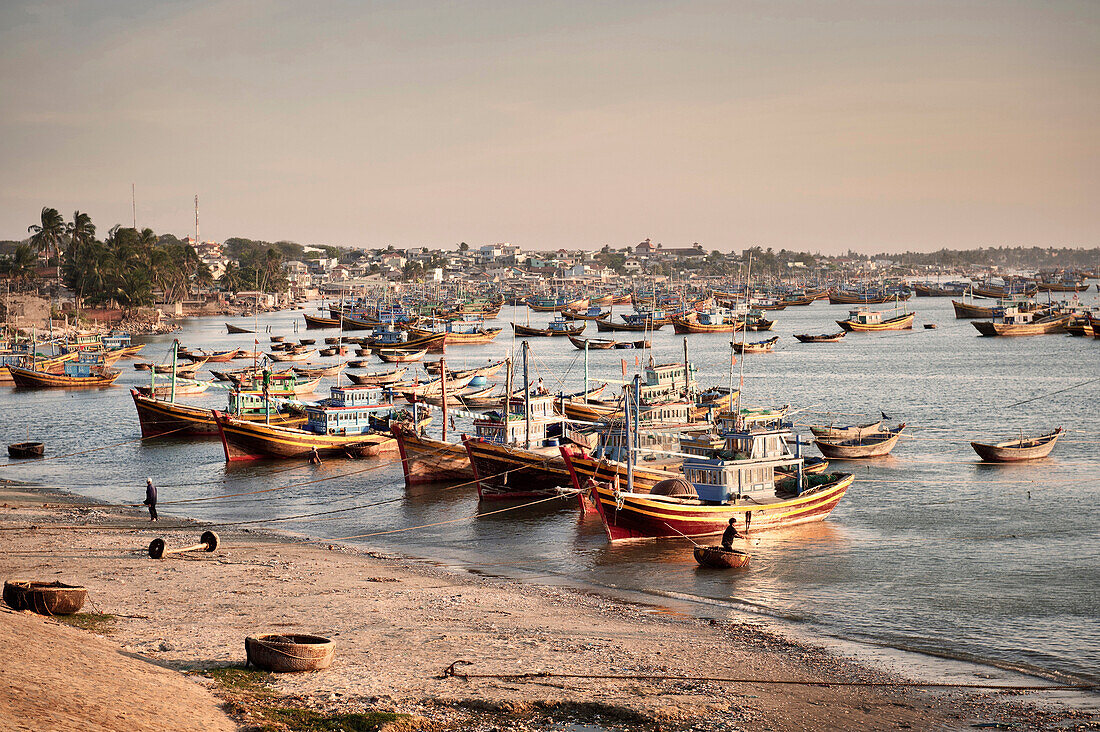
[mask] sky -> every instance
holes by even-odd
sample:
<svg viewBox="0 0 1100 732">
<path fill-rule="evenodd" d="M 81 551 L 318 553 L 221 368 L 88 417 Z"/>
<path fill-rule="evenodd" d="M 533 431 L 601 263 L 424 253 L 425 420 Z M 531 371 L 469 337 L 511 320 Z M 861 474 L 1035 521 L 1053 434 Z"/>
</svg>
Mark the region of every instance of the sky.
<svg viewBox="0 0 1100 732">
<path fill-rule="evenodd" d="M 887 0 L 670 2 L 459 1 L 221 0 L 213 1 L 99 0 L 80 2 L 6 0 L 0 4 L 0 239 L 23 238 L 43 206 L 90 213 L 100 230 L 132 223 L 131 184 L 136 188 L 137 225 L 182 236 L 194 231 L 194 196 L 199 195 L 201 238 L 221 240 L 229 236 L 365 247 L 478 245 L 502 241 L 536 249 L 629 246 L 647 238 L 669 245 L 731 250 L 757 246 L 819 252 L 929 250 L 986 246 L 1095 246 L 1100 244 L 1100 2 Z"/>
</svg>

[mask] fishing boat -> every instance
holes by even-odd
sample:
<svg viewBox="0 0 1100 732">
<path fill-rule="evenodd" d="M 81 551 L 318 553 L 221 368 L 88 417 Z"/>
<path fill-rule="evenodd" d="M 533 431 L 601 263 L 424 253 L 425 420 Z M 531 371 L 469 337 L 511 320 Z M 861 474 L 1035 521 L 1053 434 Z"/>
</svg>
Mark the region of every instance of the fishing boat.
<svg viewBox="0 0 1100 732">
<path fill-rule="evenodd" d="M 397 383 L 401 381 L 408 369 L 407 367 L 401 367 L 382 372 L 359 374 L 348 373 L 344 375 L 355 384 L 364 385 L 384 385 Z"/>
<path fill-rule="evenodd" d="M 847 331 L 843 330 L 839 332 L 831 334 L 821 334 L 817 335 L 803 334 L 795 334 L 794 337 L 801 342 L 806 343 L 828 343 L 841 341 L 845 336 Z"/>
<path fill-rule="evenodd" d="M 230 323 L 226 322 L 225 324 L 227 329 L 227 334 L 243 334 L 254 333 L 255 331 L 250 329 L 239 326 L 234 325 Z"/>
<path fill-rule="evenodd" d="M 398 445 L 406 485 L 410 486 L 443 481 L 466 481 L 474 478 L 473 470 L 464 445 L 431 438 L 403 426 L 397 426 L 392 430 Z"/>
<path fill-rule="evenodd" d="M 448 387 L 446 398 L 447 406 L 465 409 L 473 408 L 467 403 L 466 398 L 473 400 L 485 397 L 497 387 L 491 386 L 472 389 L 457 389 L 453 391 Z M 403 397 L 411 403 L 416 402 L 424 402 L 436 406 L 443 406 L 444 399 L 441 390 L 422 394 L 408 393 L 402 393 Z"/>
<path fill-rule="evenodd" d="M 856 437 L 845 439 L 815 438 L 814 443 L 825 457 L 832 459 L 867 459 L 887 456 L 896 445 L 905 427 L 903 423 L 894 428 L 863 434 Z"/>
<path fill-rule="evenodd" d="M 840 440 L 853 439 L 881 431 L 882 420 L 856 425 L 837 426 L 829 425 L 810 425 L 809 429 L 815 437 L 833 440 Z"/>
<path fill-rule="evenodd" d="M 595 350 L 604 350 L 616 348 L 617 341 L 610 339 L 590 338 L 586 339 L 573 336 L 569 336 L 570 341 L 577 349 L 584 350 L 587 348 Z"/>
<path fill-rule="evenodd" d="M 306 458 L 315 453 L 320 456 L 352 456 L 371 455 L 398 448 L 392 436 L 373 431 L 368 418 L 373 414 L 392 411 L 394 407 L 382 388 L 370 386 L 332 386 L 330 398 L 305 406 L 307 421 L 300 427 L 289 427 L 242 420 L 215 410 L 213 414 L 218 427 L 227 462 L 271 458 Z"/>
<path fill-rule="evenodd" d="M 266 388 L 272 396 L 298 397 L 314 393 L 320 381 L 320 377 L 308 379 L 303 379 L 290 370 L 274 372 L 263 368 L 257 368 L 229 374 L 231 382 L 241 391 L 262 391 Z"/>
<path fill-rule="evenodd" d="M 598 320 L 612 316 L 612 310 L 604 310 L 598 305 L 592 305 L 587 310 L 583 311 L 567 308 L 562 308 L 559 313 L 568 320 Z"/>
<path fill-rule="evenodd" d="M 423 359 L 427 353 L 427 349 L 415 350 L 385 349 L 375 350 L 375 355 L 384 362 L 389 363 L 409 363 L 419 361 Z"/>
<path fill-rule="evenodd" d="M 1007 307 L 1002 310 L 997 311 L 992 321 L 973 321 L 972 324 L 982 336 L 1023 336 L 1040 335 L 1064 332 L 1064 327 L 1071 317 L 1070 313 L 1039 315 L 1035 311 L 1025 312 L 1015 307 Z"/>
<path fill-rule="evenodd" d="M 153 386 L 142 386 L 136 387 L 137 391 L 145 396 L 155 396 L 159 398 L 170 397 L 174 390 L 175 396 L 183 396 L 200 394 L 205 392 L 213 385 L 213 381 L 201 381 L 176 378 L 174 388 L 171 383 L 172 379 L 168 378 L 169 383 L 158 383 Z"/>
<path fill-rule="evenodd" d="M 983 461 L 1000 463 L 1026 461 L 1045 458 L 1051 453 L 1059 437 L 1065 432 L 1060 427 L 1055 430 L 1037 437 L 1021 437 L 1017 439 L 990 444 L 973 441 L 969 443 Z"/>
<path fill-rule="evenodd" d="M 987 318 L 992 317 L 994 309 L 992 306 L 986 306 L 978 305 L 972 302 L 952 300 L 952 304 L 954 309 L 956 319 L 964 319 Z"/>
<path fill-rule="evenodd" d="M 738 353 L 763 353 L 772 352 L 779 339 L 778 335 L 765 340 L 753 342 L 743 342 L 733 341 L 733 349 Z"/>
<path fill-rule="evenodd" d="M 563 318 L 556 318 L 550 322 L 546 328 L 537 328 L 512 322 L 513 328 L 517 336 L 551 337 L 556 336 L 577 336 L 585 330 L 586 323 L 576 324 Z"/>
<path fill-rule="evenodd" d="M 675 333 L 680 334 L 715 333 L 726 333 L 735 332 L 744 328 L 744 321 L 736 316 L 733 312 L 727 309 L 717 309 L 703 312 L 694 311 L 672 317 L 672 323 Z"/>
<path fill-rule="evenodd" d="M 147 438 L 162 435 L 211 437 L 218 435 L 218 429 L 211 408 L 189 405 L 140 394 L 137 389 L 130 389 L 138 416 L 142 436 Z M 280 399 L 265 399 L 263 394 L 258 392 L 230 392 L 228 402 L 228 412 L 239 419 L 288 426 L 299 426 L 306 422 L 306 414 L 297 406 Z"/>
<path fill-rule="evenodd" d="M 293 350 L 286 352 L 269 352 L 268 355 L 273 361 L 280 362 L 293 362 L 298 363 L 308 361 L 318 356 L 317 348 L 307 350 Z"/>
<path fill-rule="evenodd" d="M 610 541 L 709 536 L 723 533 L 731 518 L 737 518 L 741 533 L 748 534 L 823 520 L 841 500 L 853 480 L 852 474 L 835 473 L 806 476 L 800 469 L 802 458 L 789 450 L 789 442 L 793 436 L 788 422 L 733 431 L 723 434 L 723 450 L 710 456 L 694 455 L 683 459 L 683 476 L 657 483 L 647 492 L 637 492 L 629 482 L 624 491 L 620 480 L 588 480 L 583 484 L 600 516 Z M 561 449 L 562 455 L 576 480 L 570 449 Z M 791 477 L 776 480 L 776 468 L 787 468 Z"/>
<path fill-rule="evenodd" d="M 493 376 L 505 366 L 506 360 L 500 360 L 495 362 L 491 361 L 484 366 L 456 370 L 448 369 L 448 378 L 460 378 L 466 376 L 476 377 L 481 376 L 488 378 Z M 441 371 L 441 361 L 435 361 L 431 362 L 425 362 L 424 367 L 425 371 L 429 374 L 438 375 Z"/>
<path fill-rule="evenodd" d="M 873 311 L 863 308 L 850 311 L 848 319 L 835 322 L 846 331 L 865 332 L 905 330 L 912 329 L 916 312 L 905 312 L 889 317 L 884 317 L 889 311 Z"/>
<path fill-rule="evenodd" d="M 311 367 L 293 367 L 293 371 L 298 375 L 305 378 L 336 377 L 345 368 L 345 364 L 340 363 L 331 366 Z"/>
<path fill-rule="evenodd" d="M 121 371 L 107 367 L 98 356 L 90 354 L 81 354 L 77 360 L 65 362 L 61 372 L 46 371 L 10 364 L 8 368 L 15 386 L 26 388 L 91 388 L 111 386 L 121 375 Z"/>
<path fill-rule="evenodd" d="M 307 329 L 317 329 L 338 328 L 342 327 L 342 317 L 329 318 L 302 313 Z"/>
<path fill-rule="evenodd" d="M 828 297 L 830 304 L 856 304 L 860 305 L 877 304 L 882 304 L 899 300 L 908 300 L 912 295 L 910 290 L 896 291 L 888 289 L 866 290 L 851 290 L 835 289 L 828 292 Z"/>
<path fill-rule="evenodd" d="M 433 380 L 416 384 L 408 388 L 404 389 L 404 393 L 410 395 L 418 397 L 429 394 L 436 394 L 441 393 L 444 386 L 443 380 L 440 377 Z M 448 391 L 455 391 L 463 389 L 474 379 L 474 375 L 468 374 L 461 377 L 448 377 L 445 386 Z"/>
<path fill-rule="evenodd" d="M 435 323 L 429 323 L 427 327 L 419 326 L 410 326 L 406 329 L 410 335 L 420 338 L 426 338 L 442 334 L 446 337 L 446 345 L 478 345 L 492 342 L 504 329 L 499 327 L 486 327 L 481 317 L 468 314 L 461 314 L 457 320 L 436 321 Z"/>
<path fill-rule="evenodd" d="M 719 569 L 738 569 L 748 566 L 750 559 L 749 552 L 733 549 L 726 549 L 718 544 L 710 546 L 694 546 L 693 555 L 697 563 L 703 567 Z"/>
</svg>

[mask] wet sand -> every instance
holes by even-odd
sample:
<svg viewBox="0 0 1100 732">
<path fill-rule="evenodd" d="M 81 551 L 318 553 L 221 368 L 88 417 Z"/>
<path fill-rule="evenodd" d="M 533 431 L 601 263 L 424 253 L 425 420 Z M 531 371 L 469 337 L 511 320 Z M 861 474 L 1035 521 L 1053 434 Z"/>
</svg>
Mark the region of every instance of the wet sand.
<svg viewBox="0 0 1100 732">
<path fill-rule="evenodd" d="M 244 663 L 244 636 L 270 632 L 319 634 L 336 640 L 336 663 L 322 672 L 278 676 L 273 691 L 298 707 L 330 711 L 399 711 L 417 715 L 434 729 L 539 728 L 540 720 L 569 720 L 608 728 L 792 730 L 815 729 L 959 729 L 982 723 L 1015 723 L 1019 729 L 1093 717 L 1063 709 L 1045 712 L 1014 706 L 987 692 L 648 679 L 599 679 L 600 675 L 683 676 L 828 682 L 897 680 L 804 642 L 797 643 L 751 625 L 688 617 L 567 589 L 477 576 L 419 561 L 261 532 L 220 530 L 221 549 L 151 560 L 145 550 L 152 538 L 164 537 L 170 547 L 196 543 L 202 526 L 170 517 L 151 525 L 143 511 L 87 505 L 87 500 L 11 487 L 0 490 L 0 578 L 59 581 L 87 586 L 90 601 L 83 611 L 114 615 L 103 639 L 32 614 L 0 613 L 0 638 L 25 648 L 24 669 L 0 665 L 1 687 L 11 689 L 16 676 L 28 693 L 12 693 L 0 707 L 0 727 L 10 728 L 20 719 L 32 729 L 71 728 L 85 707 L 41 703 L 51 698 L 91 699 L 96 693 L 129 699 L 156 698 L 165 693 L 164 668 L 183 672 Z M 210 721 L 199 728 L 216 729 L 225 719 L 199 677 L 170 674 L 183 691 L 170 692 Z M 165 718 L 155 709 L 133 704 L 118 725 L 88 715 L 84 724 L 109 729 L 165 729 Z M 444 676 L 444 670 L 458 660 L 471 662 L 458 670 L 475 674 L 549 672 L 584 674 L 590 678 L 462 679 Z M 62 648 L 71 665 L 63 674 L 49 668 L 49 657 Z M 98 655 L 94 673 L 84 663 L 88 645 Z M 247 710 L 233 708 L 236 723 L 247 724 Z"/>
</svg>

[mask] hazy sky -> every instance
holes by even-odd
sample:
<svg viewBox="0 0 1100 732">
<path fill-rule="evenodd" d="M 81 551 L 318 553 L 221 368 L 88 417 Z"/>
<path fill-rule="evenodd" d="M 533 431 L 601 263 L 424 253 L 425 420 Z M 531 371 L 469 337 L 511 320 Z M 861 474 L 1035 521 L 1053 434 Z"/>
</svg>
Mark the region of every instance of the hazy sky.
<svg viewBox="0 0 1100 732">
<path fill-rule="evenodd" d="M 0 5 L 0 238 L 22 238 L 43 205 L 89 212 L 101 230 L 131 221 L 130 183 L 136 183 L 138 224 L 183 235 L 193 231 L 193 196 L 199 194 L 202 238 L 236 236 L 361 246 L 445 246 L 506 241 L 534 248 L 624 246 L 644 239 L 727 250 L 757 245 L 818 251 L 926 249 L 999 245 L 1096 246 L 1100 237 L 1100 2 L 991 1 L 715 2 L 414 2 L 235 0 L 205 2 L 4 0 Z"/>
</svg>

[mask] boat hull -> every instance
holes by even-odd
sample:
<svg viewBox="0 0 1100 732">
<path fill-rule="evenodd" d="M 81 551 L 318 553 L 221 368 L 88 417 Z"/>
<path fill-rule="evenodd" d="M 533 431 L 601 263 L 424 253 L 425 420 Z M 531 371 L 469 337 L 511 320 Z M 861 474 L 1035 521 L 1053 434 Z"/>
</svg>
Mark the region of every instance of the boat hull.
<svg viewBox="0 0 1100 732">
<path fill-rule="evenodd" d="M 46 388 L 57 388 L 72 389 L 110 387 L 119 377 L 122 373 L 113 369 L 100 376 L 77 377 L 24 368 L 13 365 L 8 366 L 13 383 L 18 387 L 41 389 Z"/>
<path fill-rule="evenodd" d="M 983 461 L 996 463 L 1019 462 L 1041 459 L 1048 457 L 1062 433 L 1060 429 L 1052 433 L 1028 440 L 1016 440 L 1003 443 L 991 444 L 971 442 L 971 446 Z"/>
<path fill-rule="evenodd" d="M 888 319 L 878 323 L 859 323 L 851 320 L 835 321 L 838 325 L 846 331 L 853 332 L 869 332 L 903 330 L 908 330 L 912 329 L 916 313 L 907 313 L 907 314 Z"/>
<path fill-rule="evenodd" d="M 210 409 L 163 401 L 143 396 L 132 388 L 131 392 L 137 412 L 142 436 L 146 438 L 170 434 L 185 436 L 215 437 L 219 434 L 216 422 Z M 274 413 L 270 416 L 271 424 L 295 427 L 306 423 L 306 416 L 299 414 Z M 262 415 L 241 417 L 248 420 L 265 421 L 266 417 Z"/>
<path fill-rule="evenodd" d="M 309 458 L 315 450 L 321 456 L 371 455 L 389 451 L 397 451 L 397 444 L 392 436 L 377 434 L 357 434 L 351 435 L 317 434 L 290 427 L 251 422 L 234 418 L 215 411 L 214 416 L 222 442 L 227 462 L 274 458 Z"/>
<path fill-rule="evenodd" d="M 563 458 L 558 454 L 545 454 L 534 451 L 500 445 L 479 439 L 462 436 L 477 485 L 480 500 L 500 500 L 545 497 L 560 494 L 560 487 L 569 486 L 572 482 Z"/>
<path fill-rule="evenodd" d="M 590 481 L 589 490 L 603 522 L 610 542 L 687 536 L 700 537 L 722 534 L 731 518 L 736 518 L 740 533 L 746 534 L 791 527 L 806 523 L 824 520 L 840 501 L 854 479 L 851 474 L 834 474 L 833 479 L 798 496 L 772 503 L 757 503 L 746 501 L 735 504 L 700 504 L 684 503 L 638 494 L 620 494 L 618 501 L 611 483 Z"/>
<path fill-rule="evenodd" d="M 442 481 L 461 480 L 473 480 L 474 472 L 464 445 L 446 442 L 425 437 L 399 426 L 394 428 L 394 435 L 399 449 L 406 486 L 411 486 Z"/>
</svg>

